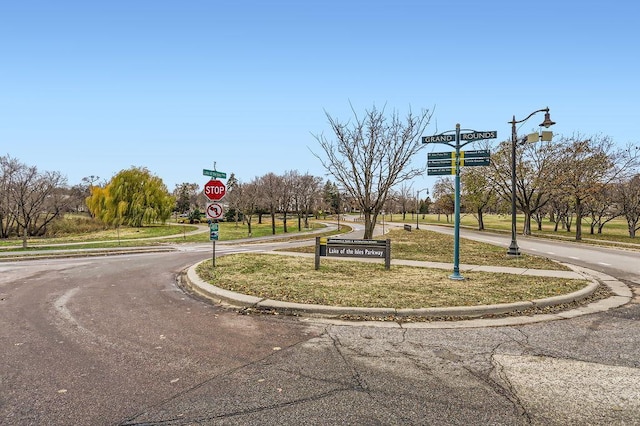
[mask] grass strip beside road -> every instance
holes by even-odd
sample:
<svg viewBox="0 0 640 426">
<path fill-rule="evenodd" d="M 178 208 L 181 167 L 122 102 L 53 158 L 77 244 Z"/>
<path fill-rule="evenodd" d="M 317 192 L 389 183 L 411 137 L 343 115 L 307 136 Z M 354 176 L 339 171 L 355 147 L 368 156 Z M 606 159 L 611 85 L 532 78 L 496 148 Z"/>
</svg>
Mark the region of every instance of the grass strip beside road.
<svg viewBox="0 0 640 426">
<path fill-rule="evenodd" d="M 387 272 L 382 263 L 370 263 L 322 258 L 320 270 L 315 271 L 313 258 L 260 254 L 235 254 L 217 258 L 215 271 L 211 267 L 211 262 L 203 262 L 197 270 L 202 279 L 221 288 L 258 297 L 289 302 L 342 306 L 402 308 L 416 308 L 483 305 L 532 300 L 571 293 L 587 285 L 588 281 L 484 272 L 464 272 L 465 281 L 456 281 L 448 278 L 452 270 L 393 265 Z M 453 236 L 422 230 L 393 230 L 384 236 L 391 239 L 392 259 L 400 259 L 452 263 L 453 251 Z M 516 258 L 507 256 L 504 248 L 469 240 L 460 239 L 461 263 L 480 265 L 505 266 L 531 269 L 567 270 L 569 269 L 549 259 L 526 255 Z M 313 253 L 314 246 L 289 250 Z"/>
<path fill-rule="evenodd" d="M 166 225 L 148 225 L 140 228 L 130 227 L 125 227 L 68 235 L 63 237 L 29 238 L 27 249 L 22 248 L 22 240 L 14 238 L 0 241 L 0 251 L 7 252 L 21 252 L 46 251 L 64 249 L 85 249 L 131 247 L 146 247 L 154 245 L 193 243 L 205 243 L 210 241 L 208 224 L 192 225 L 184 225 L 168 224 Z M 327 230 L 319 235 L 327 236 L 340 232 L 335 228 L 329 228 L 320 223 L 311 222 L 310 227 L 298 231 L 298 227 L 289 225 L 287 234 L 284 230 L 282 222 L 276 222 L 276 239 L 282 240 L 309 239 L 311 232 L 323 228 Z M 230 241 L 248 238 L 247 226 L 230 222 L 221 222 L 219 226 L 220 241 Z M 272 236 L 272 228 L 270 223 L 252 225 L 252 237 L 259 241 L 256 237 Z M 345 232 L 350 228 L 342 226 L 341 232 Z"/>
<path fill-rule="evenodd" d="M 320 269 L 315 271 L 313 259 L 264 254 L 235 254 L 216 258 L 216 269 L 211 269 L 211 262 L 202 262 L 197 271 L 202 279 L 221 288 L 263 298 L 290 302 L 340 306 L 403 308 L 414 308 L 481 305 L 530 300 L 570 293 L 584 287 L 588 281 L 555 278 L 479 272 L 465 272 L 465 281 L 455 281 L 448 278 L 450 271 L 426 268 L 394 265 L 387 272 L 383 264 L 336 260 L 323 258 Z"/>
<path fill-rule="evenodd" d="M 391 251 L 392 259 L 399 259 L 435 262 L 453 263 L 453 256 L 454 244 L 452 236 L 422 229 L 409 232 L 399 229 L 389 231 L 384 237 L 375 238 L 389 238 L 391 242 Z M 524 254 L 516 257 L 507 255 L 505 247 L 497 246 L 461 238 L 460 243 L 460 264 L 465 264 L 487 266 L 500 266 L 535 269 L 556 270 L 570 270 L 570 269 L 547 258 Z M 314 246 L 286 250 L 310 253 L 314 253 Z"/>
</svg>

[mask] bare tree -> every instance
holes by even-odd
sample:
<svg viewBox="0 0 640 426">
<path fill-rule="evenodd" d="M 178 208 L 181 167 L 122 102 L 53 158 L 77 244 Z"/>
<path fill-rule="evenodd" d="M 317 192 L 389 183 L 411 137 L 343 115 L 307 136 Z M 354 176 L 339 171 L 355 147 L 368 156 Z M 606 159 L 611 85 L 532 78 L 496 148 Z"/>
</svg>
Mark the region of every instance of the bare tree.
<svg viewBox="0 0 640 426">
<path fill-rule="evenodd" d="M 531 217 L 549 202 L 551 195 L 550 179 L 556 171 L 557 162 L 553 161 L 558 155 L 558 148 L 551 142 L 543 142 L 541 143 L 525 144 L 516 151 L 516 207 L 524 213 L 524 223 L 523 234 L 527 235 L 531 234 Z M 491 155 L 491 172 L 488 176 L 493 186 L 497 191 L 498 195 L 506 201 L 511 201 L 511 142 L 507 141 L 502 143 L 496 151 Z"/>
<path fill-rule="evenodd" d="M 622 212 L 627 222 L 629 236 L 634 239 L 637 231 L 640 230 L 640 175 L 636 175 L 619 185 L 616 198 Z"/>
<path fill-rule="evenodd" d="M 564 148 L 556 160 L 562 165 L 562 173 L 557 173 L 555 179 L 559 189 L 571 197 L 576 218 L 576 240 L 582 240 L 582 221 L 585 215 L 585 205 L 594 199 L 601 185 L 608 185 L 636 168 L 638 164 L 638 150 L 626 149 L 618 149 L 610 138 L 598 135 L 590 138 L 585 138 L 579 135 L 574 135 L 573 137 L 564 139 Z"/>
<path fill-rule="evenodd" d="M 483 213 L 488 206 L 494 204 L 496 200 L 496 192 L 487 176 L 485 167 L 469 167 L 463 169 L 461 174 L 462 186 L 462 195 L 466 208 L 472 211 L 478 222 L 478 230 L 485 230 Z"/>
<path fill-rule="evenodd" d="M 13 215 L 12 202 L 10 195 L 13 183 L 19 170 L 24 166 L 16 159 L 6 156 L 8 157 L 0 157 L 0 238 L 8 238 L 15 225 L 15 216 Z"/>
<path fill-rule="evenodd" d="M 415 206 L 415 200 L 412 193 L 412 187 L 405 182 L 401 185 L 399 190 L 393 194 L 395 199 L 401 210 L 402 216 L 402 221 L 406 220 L 406 214 L 410 207 Z"/>
<path fill-rule="evenodd" d="M 325 153 L 326 159 L 314 153 L 328 173 L 333 176 L 341 187 L 356 201 L 364 216 L 365 224 L 364 239 L 372 238 L 376 222 L 392 187 L 420 175 L 424 172 L 424 167 L 415 167 L 411 165 L 411 158 L 425 146 L 420 143 L 420 138 L 429 122 L 432 114 L 424 109 L 420 115 L 413 115 L 410 110 L 403 121 L 395 111 L 386 117 L 384 108 L 379 111 L 375 106 L 370 110 L 366 110 L 363 118 L 353 110 L 353 121 L 344 123 L 326 113 L 327 118 L 335 137 L 335 141 L 329 139 L 322 134 L 314 136 Z"/>
<path fill-rule="evenodd" d="M 54 219 L 61 213 L 67 199 L 61 190 L 66 184 L 66 179 L 58 172 L 49 172 L 39 173 L 35 166 L 28 166 L 17 163 L 18 167 L 11 175 L 8 185 L 7 199 L 9 211 L 22 231 L 23 241 L 22 245 L 26 249 L 28 236 L 41 232 Z"/>
<path fill-rule="evenodd" d="M 455 206 L 455 190 L 453 178 L 445 177 L 447 178 L 438 178 L 434 186 L 434 193 L 433 191 L 434 201 L 433 205 L 438 215 L 438 222 L 440 219 L 440 214 L 445 214 L 448 224 L 450 220 L 450 215 L 454 214 Z"/>
<path fill-rule="evenodd" d="M 282 178 L 273 173 L 269 173 L 261 177 L 258 184 L 261 190 L 263 204 L 267 207 L 271 217 L 272 227 L 272 234 L 276 235 L 276 226 L 275 215 L 277 210 L 280 206 L 281 194 Z"/>
<path fill-rule="evenodd" d="M 302 218 L 304 218 L 304 224 L 305 228 L 309 228 L 308 215 L 314 210 L 314 206 L 320 205 L 322 200 L 321 187 L 323 178 L 315 177 L 307 173 L 303 176 L 298 175 L 296 181 L 294 193 L 294 204 L 298 217 L 298 230 L 302 231 Z"/>
<path fill-rule="evenodd" d="M 236 204 L 242 213 L 244 222 L 247 224 L 248 230 L 248 236 L 252 237 L 252 219 L 258 206 L 259 198 L 259 190 L 260 186 L 258 178 L 254 178 L 250 183 L 241 183 L 240 181 L 236 181 L 234 190 L 236 193 Z"/>
<path fill-rule="evenodd" d="M 286 172 L 281 178 L 280 193 L 280 209 L 283 214 L 283 230 L 286 234 L 288 232 L 287 221 L 287 216 L 292 206 L 294 199 L 295 190 L 300 177 L 298 170 L 291 170 Z"/>
<path fill-rule="evenodd" d="M 620 216 L 624 213 L 615 201 L 616 189 L 619 185 L 623 185 L 622 181 L 608 184 L 597 184 L 592 199 L 585 203 L 584 211 L 586 215 L 590 220 L 590 234 L 594 234 L 597 227 L 597 234 L 602 234 L 602 230 L 605 224 Z"/>
</svg>

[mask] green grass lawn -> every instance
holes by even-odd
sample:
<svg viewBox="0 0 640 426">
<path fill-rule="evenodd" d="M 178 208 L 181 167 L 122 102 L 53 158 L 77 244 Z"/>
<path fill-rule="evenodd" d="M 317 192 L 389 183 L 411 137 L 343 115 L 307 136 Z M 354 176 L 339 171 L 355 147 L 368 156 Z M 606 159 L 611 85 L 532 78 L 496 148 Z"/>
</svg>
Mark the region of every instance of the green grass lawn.
<svg viewBox="0 0 640 426">
<path fill-rule="evenodd" d="M 393 266 L 386 271 L 383 264 L 323 259 L 319 270 L 314 270 L 314 259 L 263 254 L 234 254 L 216 259 L 216 267 L 211 269 L 211 260 L 200 264 L 197 271 L 201 278 L 219 287 L 245 294 L 276 300 L 301 303 L 341 306 L 404 308 L 483 305 L 537 299 L 569 293 L 584 287 L 588 281 L 567 279 L 481 272 L 465 272 L 465 281 L 455 281 L 448 278 L 449 272 L 437 269 L 402 266 Z"/>
<path fill-rule="evenodd" d="M 68 235 L 61 237 L 34 237 L 28 239 L 28 246 L 36 246 L 84 242 L 99 242 L 123 240 L 135 240 L 161 237 L 171 235 L 179 234 L 184 231 L 188 232 L 198 229 L 194 226 L 187 226 L 166 224 L 168 225 L 149 225 L 138 228 L 134 227 L 126 227 L 114 228 L 91 232 Z M 13 239 L 0 240 L 0 248 L 8 246 L 13 246 L 22 244 L 22 239 L 12 238 Z"/>
<path fill-rule="evenodd" d="M 601 234 L 597 234 L 597 228 L 594 234 L 590 234 L 590 220 L 584 219 L 582 226 L 582 237 L 584 241 L 595 240 L 605 243 L 610 242 L 617 242 L 631 244 L 640 244 L 640 238 L 629 238 L 626 220 L 617 218 L 605 225 Z M 537 223 L 532 220 L 532 235 L 549 238 L 557 238 L 575 240 L 575 219 L 573 222 L 569 233 L 560 227 L 558 231 L 554 231 L 555 224 L 546 219 L 542 223 L 542 230 L 539 232 Z M 484 214 L 483 218 L 486 231 L 511 233 L 511 215 Z M 454 217 L 450 214 L 448 223 L 446 215 L 428 214 L 426 215 L 418 215 L 418 224 L 433 224 L 454 226 Z M 416 221 L 416 216 L 409 213 L 403 219 L 401 214 L 385 215 L 385 221 L 410 224 L 415 227 Z M 471 214 L 462 214 L 460 220 L 460 226 L 472 229 L 478 229 L 478 224 L 476 217 Z M 524 215 L 516 215 L 518 235 L 522 233 L 524 225 Z"/>
<path fill-rule="evenodd" d="M 408 308 L 481 305 L 537 299 L 569 293 L 584 287 L 588 281 L 582 280 L 482 272 L 463 272 L 464 282 L 449 279 L 452 270 L 393 265 L 386 271 L 382 263 L 368 263 L 322 258 L 319 271 L 314 269 L 314 259 L 263 254 L 234 254 L 216 259 L 216 267 L 212 269 L 210 260 L 199 265 L 198 273 L 205 281 L 222 288 L 259 297 L 291 302 L 340 306 Z M 406 259 L 432 262 L 453 263 L 453 236 L 421 229 L 408 232 L 396 228 L 385 235 L 391 242 L 391 259 Z M 567 270 L 567 268 L 549 259 L 526 255 L 515 257 L 507 256 L 504 248 L 465 239 L 460 239 L 461 263 L 541 269 Z M 310 253 L 314 252 L 314 246 L 286 250 Z"/>
<path fill-rule="evenodd" d="M 149 225 L 138 228 L 130 227 L 123 227 L 69 235 L 62 237 L 28 238 L 28 249 L 39 250 L 54 249 L 66 245 L 70 248 L 97 248 L 145 246 L 173 243 L 201 243 L 210 241 L 207 223 L 197 225 L 169 223 L 165 225 Z M 276 233 L 279 237 L 288 239 L 301 238 L 308 238 L 308 233 L 324 227 L 323 224 L 311 221 L 310 228 L 304 228 L 298 233 L 297 221 L 288 221 L 288 232 L 284 234 L 284 224 L 279 220 L 276 224 Z M 248 237 L 248 227 L 242 223 L 236 224 L 232 222 L 220 222 L 219 227 L 219 241 L 232 241 Z M 252 237 L 272 236 L 271 220 L 252 225 Z M 21 250 L 22 239 L 14 239 L 0 240 L 0 249 L 16 251 Z M 327 230 L 327 235 L 338 233 L 337 228 Z M 201 232 L 189 234 L 200 229 Z M 343 228 L 342 233 L 348 228 Z"/>
<path fill-rule="evenodd" d="M 452 236 L 422 229 L 407 232 L 401 229 L 394 229 L 384 235 L 391 240 L 391 247 L 392 259 L 401 259 L 434 262 L 453 263 L 454 240 Z M 507 255 L 506 250 L 502 247 L 461 238 L 459 251 L 461 264 L 500 266 L 537 269 L 567 270 L 569 269 L 547 258 L 524 254 L 516 257 Z M 314 247 L 302 247 L 288 250 L 310 253 L 314 253 Z"/>
</svg>

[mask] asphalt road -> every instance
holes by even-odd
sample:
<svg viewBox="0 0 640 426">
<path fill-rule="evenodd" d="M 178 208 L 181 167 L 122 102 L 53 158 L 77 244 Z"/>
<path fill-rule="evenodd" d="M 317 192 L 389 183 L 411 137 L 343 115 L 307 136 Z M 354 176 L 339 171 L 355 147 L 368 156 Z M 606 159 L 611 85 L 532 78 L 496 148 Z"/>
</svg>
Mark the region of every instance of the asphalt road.
<svg viewBox="0 0 640 426">
<path fill-rule="evenodd" d="M 602 247 L 593 245 L 577 243 L 573 241 L 553 241 L 523 236 L 518 236 L 517 241 L 521 252 L 547 257 L 560 261 L 585 267 L 612 275 L 617 278 L 631 283 L 640 284 L 640 252 L 622 249 Z M 510 235 L 475 231 L 467 229 L 461 229 L 461 237 L 467 238 L 505 247 L 505 251 L 509 246 L 511 239 Z M 424 225 L 422 228 L 453 235 L 453 229 L 449 227 Z M 473 259 L 464 259 L 464 254 L 461 254 L 461 263 L 473 263 Z"/>
<path fill-rule="evenodd" d="M 401 328 L 333 323 L 283 316 L 245 315 L 192 298 L 181 291 L 176 282 L 177 272 L 212 254 L 210 245 L 187 246 L 178 252 L 0 263 L 0 425 L 188 425 L 305 424 L 528 425 L 640 424 L 640 299 L 611 311 L 564 320 L 515 327 L 461 328 L 453 324 L 431 324 Z M 538 250 L 585 263 L 618 274 L 638 293 L 638 257 L 628 252 L 605 250 L 591 261 L 582 250 L 596 250 L 543 241 L 534 246 L 519 240 L 522 250 Z M 219 246 L 218 253 L 270 249 L 272 245 Z"/>
</svg>

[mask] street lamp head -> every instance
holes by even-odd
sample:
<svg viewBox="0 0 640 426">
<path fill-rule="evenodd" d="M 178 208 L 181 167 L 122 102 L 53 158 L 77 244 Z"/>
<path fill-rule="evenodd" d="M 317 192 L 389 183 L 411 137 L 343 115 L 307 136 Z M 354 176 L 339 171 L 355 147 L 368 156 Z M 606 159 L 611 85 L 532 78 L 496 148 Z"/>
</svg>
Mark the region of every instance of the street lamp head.
<svg viewBox="0 0 640 426">
<path fill-rule="evenodd" d="M 544 127 L 547 128 L 557 123 L 555 123 L 555 122 L 550 119 L 550 114 L 548 110 L 548 108 L 546 114 L 545 112 L 545 117 L 543 122 L 539 125 Z"/>
</svg>

